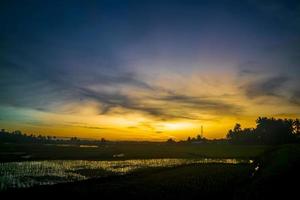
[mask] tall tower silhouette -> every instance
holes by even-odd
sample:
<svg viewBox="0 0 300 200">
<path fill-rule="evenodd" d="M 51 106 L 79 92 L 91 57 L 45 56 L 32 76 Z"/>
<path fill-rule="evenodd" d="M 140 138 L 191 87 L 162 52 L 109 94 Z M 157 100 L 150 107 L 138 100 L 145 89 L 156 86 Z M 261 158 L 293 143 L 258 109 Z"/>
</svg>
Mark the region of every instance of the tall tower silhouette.
<svg viewBox="0 0 300 200">
<path fill-rule="evenodd" d="M 201 135 L 200 133 L 202 139 L 203 135 L 203 126 L 201 124 Z"/>
</svg>

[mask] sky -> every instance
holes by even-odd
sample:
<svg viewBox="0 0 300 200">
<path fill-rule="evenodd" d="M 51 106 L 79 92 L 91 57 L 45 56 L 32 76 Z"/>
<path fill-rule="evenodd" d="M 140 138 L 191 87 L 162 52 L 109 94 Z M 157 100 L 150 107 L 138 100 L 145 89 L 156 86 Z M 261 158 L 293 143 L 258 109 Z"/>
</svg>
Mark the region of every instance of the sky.
<svg viewBox="0 0 300 200">
<path fill-rule="evenodd" d="M 194 1 L 190 0 L 132 1 L 120 0 L 100 1 L 20 1 L 2 0 L 0 4 L 0 127 L 9 130 L 19 130 L 32 134 L 53 135 L 63 137 L 76 136 L 82 138 L 105 138 L 111 140 L 140 140 L 161 141 L 170 138 L 178 140 L 199 134 L 202 125 L 204 130 L 204 136 L 208 138 L 223 138 L 234 123 L 241 123 L 243 127 L 253 127 L 258 116 L 295 118 L 300 116 L 300 1 L 268 1 L 264 0 L 226 1 Z"/>
</svg>

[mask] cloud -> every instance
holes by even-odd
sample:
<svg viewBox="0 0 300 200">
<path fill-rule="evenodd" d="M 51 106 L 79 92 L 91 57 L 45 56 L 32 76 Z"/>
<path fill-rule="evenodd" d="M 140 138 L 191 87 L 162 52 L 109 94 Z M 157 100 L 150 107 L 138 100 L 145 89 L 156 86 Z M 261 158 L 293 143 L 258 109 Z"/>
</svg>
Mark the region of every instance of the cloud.
<svg viewBox="0 0 300 200">
<path fill-rule="evenodd" d="M 297 90 L 293 91 L 293 92 L 289 100 L 290 102 L 296 105 L 300 106 L 300 90 Z"/>
<path fill-rule="evenodd" d="M 76 127 L 90 129 L 106 129 L 106 128 L 95 126 L 74 126 Z"/>
<path fill-rule="evenodd" d="M 70 102 L 79 102 L 85 98 L 93 98 L 105 103 L 109 106 L 118 103 L 115 101 L 123 101 L 126 105 L 124 96 L 114 94 L 108 94 L 103 91 L 105 87 L 109 89 L 111 93 L 115 90 L 117 91 L 124 87 L 140 88 L 144 90 L 152 90 L 151 86 L 145 82 L 137 78 L 136 74 L 127 72 L 116 67 L 108 70 L 103 69 L 106 67 L 101 66 L 68 70 L 63 70 L 59 68 L 47 65 L 42 67 L 31 67 L 27 62 L 13 62 L 8 58 L 1 56 L 0 61 L 1 68 L 0 69 L 0 104 L 16 107 L 23 107 L 30 108 L 42 111 L 55 111 L 61 106 Z M 93 92 L 91 87 L 97 88 L 99 92 Z"/>
<path fill-rule="evenodd" d="M 65 113 L 72 113 L 76 112 L 76 108 L 69 107 L 65 108 L 65 105 L 82 105 L 82 102 L 93 102 L 98 105 L 99 115 L 120 114 L 134 112 L 142 113 L 158 120 L 178 119 L 205 120 L 214 120 L 216 119 L 201 117 L 201 114 L 219 114 L 234 115 L 240 112 L 241 108 L 235 105 L 218 100 L 206 97 L 198 97 L 179 94 L 170 89 L 154 86 L 145 81 L 136 73 L 125 71 L 118 67 L 107 70 L 101 66 L 94 66 L 87 68 L 80 67 L 73 70 L 62 70 L 56 67 L 47 66 L 39 68 L 35 67 L 31 68 L 29 63 L 23 62 L 10 62 L 10 59 L 0 59 L 4 66 L 0 71 L 5 72 L 7 76 L 1 76 L 1 92 L 0 104 L 15 107 L 23 107 L 46 112 Z M 143 94 L 136 94 L 138 90 Z M 30 67 L 22 67 L 22 63 L 24 65 Z"/>
<path fill-rule="evenodd" d="M 280 89 L 283 89 L 287 82 L 290 80 L 289 77 L 282 75 L 278 75 L 276 76 L 270 77 L 257 80 L 254 80 L 241 86 L 240 88 L 244 91 L 246 96 L 251 99 L 257 98 L 258 97 L 267 96 L 280 97 Z"/>
<path fill-rule="evenodd" d="M 250 60 L 245 62 L 244 62 L 238 65 L 237 69 L 238 71 L 238 75 L 241 76 L 249 76 L 258 75 L 256 74 L 260 73 L 260 64 L 256 61 Z"/>
<path fill-rule="evenodd" d="M 133 111 L 143 113 L 148 115 L 162 120 L 173 119 L 198 119 L 204 120 L 206 119 L 201 117 L 197 114 L 218 114 L 235 115 L 241 112 L 242 108 L 236 105 L 223 102 L 220 100 L 214 100 L 207 97 L 197 97 L 178 94 L 161 92 L 159 89 L 152 91 L 148 91 L 148 95 L 144 96 L 135 97 L 128 94 L 114 93 L 109 93 L 97 92 L 90 90 L 81 88 L 83 98 L 90 98 L 98 102 L 102 105 L 100 110 L 100 114 L 109 114 L 114 113 L 114 108 L 120 108 L 124 109 L 123 112 L 131 112 Z"/>
<path fill-rule="evenodd" d="M 225 114 L 235 114 L 240 113 L 242 109 L 238 106 L 233 104 L 223 102 L 223 101 L 219 100 L 215 100 L 211 98 L 207 97 L 199 97 L 191 96 L 176 94 L 172 94 L 160 98 L 160 100 L 164 100 L 164 101 L 173 103 L 178 104 L 179 107 L 185 107 L 193 109 L 196 109 L 203 112 L 207 112 L 207 111 L 211 112 L 215 112 Z"/>
</svg>

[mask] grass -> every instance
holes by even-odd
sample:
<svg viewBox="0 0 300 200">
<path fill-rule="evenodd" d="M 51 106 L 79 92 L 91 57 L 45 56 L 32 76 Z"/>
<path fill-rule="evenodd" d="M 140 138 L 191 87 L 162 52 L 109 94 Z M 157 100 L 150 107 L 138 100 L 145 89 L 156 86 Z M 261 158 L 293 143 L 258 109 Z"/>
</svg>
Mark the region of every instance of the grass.
<svg viewBox="0 0 300 200">
<path fill-rule="evenodd" d="M 76 160 L 80 159 L 89 160 L 113 160 L 136 159 L 165 158 L 222 158 L 253 158 L 260 155 L 269 148 L 268 146 L 252 145 L 241 145 L 219 144 L 173 144 L 155 143 L 143 144 L 139 143 L 135 144 L 115 143 L 111 144 L 102 145 L 97 148 L 81 148 L 77 146 L 61 146 L 37 144 L 0 144 L 0 162 L 31 160 L 51 160 L 70 159 Z M 112 157 L 118 154 L 124 154 L 124 157 Z"/>
<path fill-rule="evenodd" d="M 94 160 L 131 159 L 162 158 L 198 158 L 202 157 L 219 158 L 256 158 L 256 162 L 252 165 L 248 164 L 239 164 L 235 165 L 225 164 L 192 164 L 167 168 L 144 168 L 122 176 L 109 174 L 105 177 L 71 183 L 66 183 L 49 186 L 41 186 L 25 189 L 6 191 L 5 194 L 14 195 L 23 195 L 40 194 L 50 196 L 60 194 L 60 196 L 89 196 L 93 194 L 100 198 L 112 198 L 117 197 L 134 199 L 172 199 L 219 198 L 242 199 L 269 199 L 275 197 L 285 197 L 289 195 L 297 194 L 298 188 L 297 182 L 300 180 L 300 145 L 285 145 L 273 147 L 265 146 L 254 146 L 215 144 L 200 144 L 196 145 L 188 144 L 164 144 L 160 143 L 140 144 L 124 144 L 120 143 L 101 146 L 97 148 L 61 147 L 57 146 L 37 145 L 18 145 L 4 144 L 0 145 L 1 152 L 12 153 L 9 155 L 15 155 L 17 160 L 21 152 L 32 156 L 31 159 L 89 159 Z M 81 172 L 87 175 L 94 175 L 94 171 L 86 170 Z M 113 158 L 113 155 L 122 153 L 126 156 L 122 158 Z M 258 165 L 260 170 L 252 176 L 254 169 Z"/>
<path fill-rule="evenodd" d="M 258 161 L 260 169 L 254 179 L 250 182 L 248 186 L 240 190 L 240 194 L 238 196 L 244 199 L 273 199 L 271 198 L 282 199 L 287 198 L 287 196 L 298 196 L 300 175 L 300 144 L 288 144 L 286 145 L 277 146 L 263 154 Z"/>
<path fill-rule="evenodd" d="M 123 176 L 112 176 L 103 178 L 64 184 L 60 184 L 49 186 L 39 186 L 27 189 L 20 189 L 18 195 L 35 194 L 41 194 L 41 193 L 49 195 L 59 194 L 62 196 L 82 196 L 95 195 L 103 198 L 108 197 L 112 198 L 121 196 L 132 199 L 132 198 L 141 199 L 163 199 L 194 198 L 196 197 L 200 198 L 227 196 L 231 196 L 238 187 L 248 181 L 252 169 L 250 165 L 241 164 L 237 165 L 211 164 L 195 164 L 171 168 L 142 169 L 131 174 Z M 5 194 L 12 194 L 13 196 L 14 190 L 8 192 Z"/>
<path fill-rule="evenodd" d="M 114 175 L 123 175 L 133 173 L 138 170 L 145 169 L 150 170 L 154 168 L 173 168 L 177 166 L 183 166 L 195 164 L 204 164 L 219 163 L 236 165 L 237 164 L 250 164 L 249 160 L 229 159 L 223 159 L 216 158 L 212 159 L 145 159 L 137 160 L 139 159 L 119 161 L 87 161 L 80 160 L 38 161 L 14 162 L 0 163 L 0 191 L 10 188 L 31 187 L 37 185 L 42 185 L 49 184 L 48 179 L 41 179 L 41 177 L 52 177 L 50 181 L 53 184 L 65 182 L 70 182 L 83 180 L 91 178 L 99 178 Z M 57 180 L 53 179 L 58 176 Z"/>
</svg>

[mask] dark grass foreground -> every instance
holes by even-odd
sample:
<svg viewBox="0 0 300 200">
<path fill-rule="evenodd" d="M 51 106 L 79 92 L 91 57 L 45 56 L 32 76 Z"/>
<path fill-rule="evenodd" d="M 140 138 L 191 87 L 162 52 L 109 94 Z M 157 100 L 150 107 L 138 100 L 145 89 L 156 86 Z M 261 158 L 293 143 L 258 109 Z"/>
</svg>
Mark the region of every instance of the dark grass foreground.
<svg viewBox="0 0 300 200">
<path fill-rule="evenodd" d="M 27 197 L 49 197 L 53 198 L 62 197 L 92 197 L 96 199 L 127 198 L 125 199 L 213 199 L 217 198 L 228 199 L 257 199 L 288 198 L 294 195 L 298 196 L 299 187 L 298 183 L 300 176 L 300 145 L 284 145 L 270 150 L 260 157 L 256 165 L 239 164 L 237 165 L 215 164 L 204 164 L 190 165 L 171 168 L 162 168 L 141 170 L 129 175 L 123 176 L 113 176 L 72 183 L 67 183 L 48 186 L 40 186 L 26 189 L 10 190 L 0 195 L 12 197 L 16 196 Z M 256 174 L 252 176 L 253 170 L 258 164 L 259 168 Z"/>
<path fill-rule="evenodd" d="M 75 183 L 59 184 L 51 186 L 40 186 L 32 188 L 19 190 L 16 194 L 14 190 L 5 194 L 20 195 L 25 195 L 36 194 L 56 196 L 57 194 L 69 196 L 86 196 L 95 195 L 99 198 L 110 197 L 116 197 L 125 196 L 129 198 L 148 199 L 185 198 L 231 196 L 235 190 L 249 180 L 251 169 L 249 165 L 235 165 L 213 164 L 203 164 L 199 165 L 193 165 L 171 168 L 167 168 L 143 170 L 126 176 L 117 176 L 83 181 Z"/>
<path fill-rule="evenodd" d="M 240 199 L 300 199 L 299 181 L 300 179 L 300 145 L 283 145 L 273 149 L 266 153 L 261 157 L 259 161 L 261 170 L 259 170 L 257 174 L 253 180 L 245 187 L 240 189 L 237 196 Z"/>
</svg>

